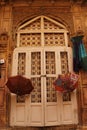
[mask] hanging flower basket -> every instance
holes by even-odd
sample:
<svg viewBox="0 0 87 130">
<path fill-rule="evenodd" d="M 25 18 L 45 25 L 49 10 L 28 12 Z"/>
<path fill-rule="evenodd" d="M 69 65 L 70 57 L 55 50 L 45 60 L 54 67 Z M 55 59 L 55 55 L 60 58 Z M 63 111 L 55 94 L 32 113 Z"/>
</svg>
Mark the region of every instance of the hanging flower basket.
<svg viewBox="0 0 87 130">
<path fill-rule="evenodd" d="M 73 73 L 68 73 L 66 74 L 58 75 L 58 78 L 54 81 L 53 85 L 54 85 L 56 91 L 65 92 L 71 92 L 78 87 L 78 80 L 79 76 L 77 74 Z"/>
</svg>

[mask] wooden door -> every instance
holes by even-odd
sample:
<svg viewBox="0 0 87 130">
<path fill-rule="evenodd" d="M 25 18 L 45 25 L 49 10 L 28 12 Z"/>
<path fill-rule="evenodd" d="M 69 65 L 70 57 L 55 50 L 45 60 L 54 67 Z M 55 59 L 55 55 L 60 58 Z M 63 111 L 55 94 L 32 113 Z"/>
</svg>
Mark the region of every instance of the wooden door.
<svg viewBox="0 0 87 130">
<path fill-rule="evenodd" d="M 48 48 L 46 49 L 45 47 L 44 52 L 44 89 L 43 87 L 44 93 L 44 98 L 45 96 L 44 100 L 45 98 L 44 103 L 44 108 L 45 120 L 44 124 L 45 122 L 45 126 L 49 126 L 58 125 L 60 124 L 60 114 L 59 112 L 61 108 L 59 107 L 60 105 L 60 94 L 57 94 L 53 85 L 53 83 L 55 80 L 58 74 L 57 73 L 57 61 L 58 63 L 57 55 L 57 51 L 54 50 L 56 49 Z"/>
<path fill-rule="evenodd" d="M 27 115 L 26 117 L 27 113 L 27 98 L 24 96 L 17 96 L 16 94 L 12 94 L 11 92 L 11 118 L 10 116 L 11 121 L 10 119 L 11 123 L 10 121 L 11 126 L 26 126 L 27 124 Z M 26 51 L 22 50 L 18 51 L 16 49 L 13 55 L 13 63 L 12 72 L 12 76 L 15 75 L 21 75 L 26 76 L 26 71 L 27 59 L 27 55 Z"/>
<path fill-rule="evenodd" d="M 51 126 L 63 124 L 74 124 L 78 122 L 77 117 L 77 110 L 76 95 L 76 91 L 72 92 L 71 94 L 69 93 L 63 94 L 59 92 L 55 91 L 53 84 L 54 80 L 57 78 L 58 74 L 69 72 L 72 72 L 72 52 L 70 48 L 65 49 L 61 47 L 60 48 L 52 47 L 47 48 L 43 47 L 45 48 L 32 48 L 30 49 L 26 48 L 25 51 L 22 47 L 19 52 L 17 48 L 14 53 L 13 59 L 13 69 L 12 73 L 13 75 L 20 74 L 25 76 L 29 78 L 31 78 L 34 89 L 31 93 L 30 95 L 24 96 L 22 97 L 12 94 L 11 99 L 11 125 L 22 126 Z"/>
</svg>

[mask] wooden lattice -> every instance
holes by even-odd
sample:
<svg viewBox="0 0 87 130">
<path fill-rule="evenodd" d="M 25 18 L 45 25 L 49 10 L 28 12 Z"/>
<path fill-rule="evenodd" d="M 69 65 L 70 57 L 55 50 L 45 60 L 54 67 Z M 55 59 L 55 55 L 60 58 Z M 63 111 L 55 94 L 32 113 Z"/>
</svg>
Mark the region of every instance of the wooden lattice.
<svg viewBox="0 0 87 130">
<path fill-rule="evenodd" d="M 46 52 L 45 59 L 46 57 L 46 74 L 55 74 L 56 72 L 55 59 L 55 53 L 53 52 Z"/>
<path fill-rule="evenodd" d="M 30 79 L 32 80 L 32 83 L 34 87 L 33 93 L 32 91 L 31 95 L 31 101 L 32 103 L 36 103 L 41 102 L 41 78 L 34 78 Z"/>
<path fill-rule="evenodd" d="M 20 75 L 25 75 L 25 71 L 26 63 L 26 53 L 19 53 L 18 56 L 18 69 L 16 70 L 18 70 L 17 74 Z"/>
<path fill-rule="evenodd" d="M 49 19 L 44 18 L 44 29 L 50 30 L 51 29 L 55 30 L 56 29 L 60 29 L 60 26 L 57 25 L 51 21 L 47 20 Z"/>
<path fill-rule="evenodd" d="M 40 52 L 32 52 L 31 57 L 32 57 L 31 60 L 31 74 L 34 75 L 40 75 L 41 73 L 41 57 Z"/>
<path fill-rule="evenodd" d="M 57 100 L 57 94 L 53 86 L 53 81 L 54 83 L 55 79 L 54 77 L 48 77 L 50 78 L 46 78 L 46 83 L 47 81 L 46 88 L 46 93 L 47 99 L 46 97 L 47 102 L 56 102 Z"/>
<path fill-rule="evenodd" d="M 45 42 L 45 46 L 49 45 L 50 46 L 64 46 L 65 45 L 64 34 L 62 33 L 46 33 L 44 36 L 45 41 L 44 39 Z"/>
<path fill-rule="evenodd" d="M 30 23 L 26 26 L 23 28 L 21 29 L 23 30 L 27 30 L 25 29 L 30 30 L 35 30 L 33 31 L 38 30 L 42 29 L 41 28 L 41 20 L 40 22 L 41 19 L 40 18 Z"/>
<path fill-rule="evenodd" d="M 54 22 L 54 20 L 48 20 L 47 18 L 41 17 L 43 18 L 40 18 L 33 20 L 23 27 L 22 27 L 20 31 L 21 31 L 20 36 L 19 34 L 19 39 L 17 40 L 21 40 L 17 43 L 19 43 L 19 46 L 44 46 L 42 45 L 47 46 L 65 46 L 66 42 L 65 44 L 65 38 L 64 31 L 61 32 L 62 29 L 63 31 L 63 27 L 59 26 L 61 25 L 56 23 L 58 22 Z"/>
<path fill-rule="evenodd" d="M 29 33 L 27 34 L 21 34 L 20 37 L 20 46 L 41 46 L 41 34 L 39 33 Z"/>
<path fill-rule="evenodd" d="M 68 67 L 68 57 L 67 52 L 62 52 L 60 53 L 61 61 L 61 73 L 63 74 L 67 73 L 69 68 Z"/>
</svg>

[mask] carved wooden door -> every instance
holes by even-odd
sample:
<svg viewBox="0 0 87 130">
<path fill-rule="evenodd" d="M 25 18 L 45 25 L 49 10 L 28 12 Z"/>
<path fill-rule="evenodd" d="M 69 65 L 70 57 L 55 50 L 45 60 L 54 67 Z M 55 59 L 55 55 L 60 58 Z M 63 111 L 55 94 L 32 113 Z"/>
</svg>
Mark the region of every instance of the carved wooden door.
<svg viewBox="0 0 87 130">
<path fill-rule="evenodd" d="M 49 48 L 45 47 L 43 48 L 39 48 L 37 49 L 33 48 L 29 49 L 25 49 L 21 48 L 20 51 L 16 49 L 14 53 L 13 73 L 13 75 L 20 74 L 25 76 L 29 78 L 31 78 L 34 89 L 31 93 L 30 95 L 20 97 L 12 94 L 11 103 L 11 125 L 15 125 L 19 126 L 21 125 L 26 126 L 24 125 L 31 126 L 50 126 L 64 124 L 70 124 L 77 123 L 77 114 L 76 97 L 76 93 L 74 92 L 71 94 L 63 94 L 59 92 L 55 91 L 53 84 L 54 81 L 58 75 L 58 74 L 65 73 L 68 71 L 72 71 L 72 55 L 71 50 L 70 48 L 66 49 L 66 51 L 62 48 L 51 47 Z"/>
</svg>

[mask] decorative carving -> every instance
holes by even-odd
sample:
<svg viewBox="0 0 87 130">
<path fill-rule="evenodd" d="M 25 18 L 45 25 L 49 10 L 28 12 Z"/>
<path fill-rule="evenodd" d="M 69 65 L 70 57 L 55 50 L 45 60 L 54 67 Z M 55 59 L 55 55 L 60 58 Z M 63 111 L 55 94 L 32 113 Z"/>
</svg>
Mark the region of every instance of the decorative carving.
<svg viewBox="0 0 87 130">
<path fill-rule="evenodd" d="M 19 26 L 23 23 L 30 19 L 39 15 L 45 15 L 49 17 L 51 17 L 63 23 L 71 30 L 73 30 L 74 26 L 72 23 L 73 19 L 71 11 L 71 7 L 70 6 L 62 7 L 58 7 L 60 6 L 56 7 L 56 5 L 53 9 L 51 6 L 46 7 L 42 6 L 38 7 L 40 6 L 33 6 L 29 7 L 25 6 L 19 7 L 19 6 L 17 7 L 13 7 L 13 33 L 17 31 L 16 30 L 18 27 Z M 69 13 L 68 14 L 68 15 L 65 14 Z"/>
<path fill-rule="evenodd" d="M 5 126 L 6 125 L 6 121 L 5 112 L 1 111 L 0 112 L 0 127 Z"/>
<path fill-rule="evenodd" d="M 0 89 L 0 107 L 3 107 L 4 105 L 4 90 L 2 89 Z"/>
<path fill-rule="evenodd" d="M 85 87 L 83 87 L 82 90 L 83 94 L 82 92 L 83 100 L 83 106 L 87 106 L 87 86 Z"/>
<path fill-rule="evenodd" d="M 87 109 L 83 109 L 82 120 L 83 125 L 87 125 Z"/>
<path fill-rule="evenodd" d="M 29 0 L 28 2 L 29 4 L 33 3 L 34 0 Z"/>
<path fill-rule="evenodd" d="M 5 50 L 3 49 L 7 49 L 8 42 L 7 44 L 8 40 L 8 36 L 7 33 L 1 33 L 0 36 L 0 50 L 3 51 Z"/>
<path fill-rule="evenodd" d="M 86 3 L 87 1 L 87 0 L 71 0 L 72 2 L 82 4 L 82 5 Z"/>
<path fill-rule="evenodd" d="M 50 1 L 53 5 L 56 1 L 57 0 L 50 0 Z"/>
<path fill-rule="evenodd" d="M 9 53 L 8 58 L 8 63 L 10 64 L 12 60 L 12 55 L 13 54 Z"/>
<path fill-rule="evenodd" d="M 86 72 L 82 72 L 81 74 L 82 78 L 82 84 L 87 84 L 87 73 Z"/>
<path fill-rule="evenodd" d="M 8 3 L 9 3 L 10 0 L 1 0 L 0 3 L 0 5 L 4 5 Z"/>
<path fill-rule="evenodd" d="M 5 83 L 4 78 L 0 78 L 0 88 L 4 87 Z"/>
</svg>

